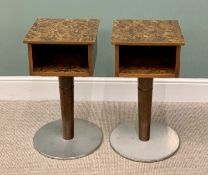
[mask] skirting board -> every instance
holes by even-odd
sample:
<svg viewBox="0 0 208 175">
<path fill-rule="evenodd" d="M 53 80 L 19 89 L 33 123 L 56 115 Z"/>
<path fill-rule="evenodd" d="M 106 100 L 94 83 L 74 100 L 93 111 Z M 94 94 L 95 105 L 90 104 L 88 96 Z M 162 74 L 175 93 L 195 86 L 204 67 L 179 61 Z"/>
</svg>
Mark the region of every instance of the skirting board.
<svg viewBox="0 0 208 175">
<path fill-rule="evenodd" d="M 137 78 L 101 78 L 89 77 L 87 78 L 75 78 L 75 101 L 137 101 Z M 58 79 L 55 77 L 33 77 L 29 76 L 19 77 L 0 77 L 0 100 L 59 100 L 59 92 Z M 166 102 L 208 102 L 208 79 L 189 79 L 179 78 L 177 79 L 154 79 L 153 101 Z"/>
</svg>

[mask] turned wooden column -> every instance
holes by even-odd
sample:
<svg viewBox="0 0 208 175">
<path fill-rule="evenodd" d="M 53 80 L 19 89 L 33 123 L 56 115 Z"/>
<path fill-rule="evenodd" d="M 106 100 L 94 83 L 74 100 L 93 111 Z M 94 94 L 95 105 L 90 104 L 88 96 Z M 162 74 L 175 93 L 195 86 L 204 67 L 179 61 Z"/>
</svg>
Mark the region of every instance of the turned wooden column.
<svg viewBox="0 0 208 175">
<path fill-rule="evenodd" d="M 60 97 L 60 101 L 62 118 L 63 138 L 67 140 L 73 139 L 74 135 L 74 77 L 59 77 L 59 81 Z"/>
<path fill-rule="evenodd" d="M 148 141 L 150 137 L 150 132 L 151 116 L 152 98 L 153 80 L 153 78 L 139 78 L 138 81 L 138 113 L 139 121 L 138 119 L 139 125 L 139 139 L 143 141 Z"/>
</svg>

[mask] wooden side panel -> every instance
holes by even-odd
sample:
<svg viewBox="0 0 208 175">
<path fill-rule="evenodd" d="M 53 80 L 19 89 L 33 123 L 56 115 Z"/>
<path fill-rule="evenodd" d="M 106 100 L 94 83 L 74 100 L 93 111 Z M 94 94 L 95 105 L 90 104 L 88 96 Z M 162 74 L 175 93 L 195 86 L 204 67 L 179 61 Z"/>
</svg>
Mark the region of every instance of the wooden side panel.
<svg viewBox="0 0 208 175">
<path fill-rule="evenodd" d="M 28 51 L 29 65 L 29 69 L 30 75 L 33 75 L 33 61 L 32 48 L 32 44 L 28 44 Z"/>
<path fill-rule="evenodd" d="M 119 75 L 119 45 L 115 45 L 115 76 L 118 77 Z"/>
<path fill-rule="evenodd" d="M 180 58 L 181 46 L 177 46 L 176 49 L 176 59 L 175 72 L 175 76 L 178 77 L 179 77 L 180 69 Z"/>
<path fill-rule="evenodd" d="M 88 45 L 88 67 L 90 76 L 94 75 L 93 74 L 93 69 L 92 56 L 93 49 L 93 45 Z"/>
<path fill-rule="evenodd" d="M 92 57 L 93 69 L 93 73 L 94 71 L 95 65 L 97 57 L 97 39 L 96 37 L 96 41 L 94 45 L 93 46 Z"/>
<path fill-rule="evenodd" d="M 96 44 L 90 45 L 88 45 L 88 60 L 89 72 L 90 76 L 93 76 L 95 66 L 97 54 L 97 39 L 95 43 Z"/>
</svg>

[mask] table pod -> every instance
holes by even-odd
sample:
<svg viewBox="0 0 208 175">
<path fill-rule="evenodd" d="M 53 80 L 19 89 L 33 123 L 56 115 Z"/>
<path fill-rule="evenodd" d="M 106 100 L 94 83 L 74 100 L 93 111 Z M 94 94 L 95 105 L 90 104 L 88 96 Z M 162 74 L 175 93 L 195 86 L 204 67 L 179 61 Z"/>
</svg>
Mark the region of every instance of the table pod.
<svg viewBox="0 0 208 175">
<path fill-rule="evenodd" d="M 59 76 L 60 99 L 62 120 L 52 122 L 45 125 L 37 131 L 33 139 L 33 143 L 36 150 L 47 157 L 58 159 L 73 159 L 85 156 L 91 153 L 98 148 L 102 141 L 102 131 L 94 124 L 88 121 L 81 119 L 74 119 L 74 77 L 80 76 L 78 77 L 92 76 L 96 57 L 96 37 L 99 24 L 99 20 L 95 19 L 37 19 L 25 37 L 23 42 L 28 44 L 28 51 L 30 75 L 37 76 Z"/>
<path fill-rule="evenodd" d="M 112 43 L 115 47 L 115 75 L 118 77 L 134 77 L 138 78 L 138 122 L 126 122 L 121 124 L 112 131 L 110 138 L 110 142 L 113 149 L 122 156 L 135 161 L 150 162 L 159 161 L 171 156 L 176 152 L 179 146 L 179 138 L 175 131 L 166 125 L 158 122 L 151 122 L 152 91 L 153 87 L 153 78 L 171 78 L 179 76 L 180 56 L 181 45 L 185 44 L 178 22 L 175 20 L 116 20 L 113 22 Z"/>
</svg>

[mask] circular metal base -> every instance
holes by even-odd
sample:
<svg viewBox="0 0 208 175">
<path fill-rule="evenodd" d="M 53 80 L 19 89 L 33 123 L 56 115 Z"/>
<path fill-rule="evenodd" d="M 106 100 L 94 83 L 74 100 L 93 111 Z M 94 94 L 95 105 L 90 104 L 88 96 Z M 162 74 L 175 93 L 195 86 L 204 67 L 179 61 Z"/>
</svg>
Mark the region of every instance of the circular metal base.
<svg viewBox="0 0 208 175">
<path fill-rule="evenodd" d="M 98 148 L 102 141 L 102 132 L 100 128 L 99 128 L 94 124 L 88 121 L 80 119 L 75 119 L 74 124 L 74 138 L 70 140 L 67 140 L 63 139 L 62 132 L 62 121 L 60 120 L 55 121 L 47 124 L 45 125 L 37 131 L 33 139 L 33 143 L 36 150 L 45 156 L 56 159 L 74 159 L 83 157 L 88 155 L 93 152 Z"/>
<path fill-rule="evenodd" d="M 126 158 L 134 161 L 149 162 L 154 162 L 162 160 L 169 157 L 175 153 L 179 147 L 179 138 L 175 131 L 169 127 L 161 123 L 155 122 L 151 123 L 150 140 L 148 141 L 143 141 L 139 140 L 138 133 L 138 129 L 135 122 L 125 122 L 127 123 L 123 123 L 113 130 L 110 137 L 110 142 L 112 147 L 117 153 Z"/>
</svg>

